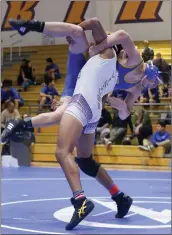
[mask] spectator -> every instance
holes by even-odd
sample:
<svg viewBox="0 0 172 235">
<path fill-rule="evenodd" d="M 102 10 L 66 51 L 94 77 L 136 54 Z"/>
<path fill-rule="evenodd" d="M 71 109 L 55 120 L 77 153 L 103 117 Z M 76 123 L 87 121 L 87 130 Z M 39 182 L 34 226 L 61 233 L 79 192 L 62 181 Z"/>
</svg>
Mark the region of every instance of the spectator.
<svg viewBox="0 0 172 235">
<path fill-rule="evenodd" d="M 1 101 L 2 109 L 6 108 L 5 107 L 5 104 L 9 101 L 10 101 L 14 102 L 15 106 L 16 110 L 17 108 L 18 110 L 19 106 L 23 106 L 24 105 L 24 101 L 16 89 L 11 87 L 10 81 L 8 80 L 4 80 L 3 83 L 3 87 L 1 89 Z"/>
<path fill-rule="evenodd" d="M 150 89 L 148 88 L 144 88 L 142 91 L 140 98 L 139 97 L 140 103 L 160 103 L 159 92 L 159 91 L 158 87 Z"/>
<path fill-rule="evenodd" d="M 1 114 L 1 133 L 2 133 L 5 127 L 7 122 L 12 119 L 16 119 L 20 118 L 20 115 L 17 109 L 15 109 L 14 103 L 10 101 L 9 100 L 6 104 L 6 108 Z M 3 146 L 2 151 L 2 155 L 10 155 L 10 148 L 9 143 L 5 143 Z"/>
<path fill-rule="evenodd" d="M 17 79 L 17 83 L 20 87 L 21 86 L 24 80 L 24 76 L 25 78 L 23 71 L 25 71 L 26 66 L 27 64 L 27 60 L 25 59 L 23 59 L 21 63 L 20 69 L 19 70 L 19 74 Z"/>
<path fill-rule="evenodd" d="M 162 97 L 171 97 L 170 90 L 171 85 L 169 84 L 170 85 L 164 84 L 163 88 L 163 92 Z"/>
<path fill-rule="evenodd" d="M 167 125 L 171 125 L 172 115 L 171 117 L 171 112 L 169 111 L 169 113 L 163 113 L 162 111 L 161 115 L 160 120 L 163 120 L 166 124 Z M 171 104 L 169 107 L 169 110 L 171 109 Z"/>
<path fill-rule="evenodd" d="M 153 60 L 154 56 L 154 50 L 150 47 L 149 46 L 149 41 L 146 40 L 142 43 L 144 43 L 144 48 L 142 52 L 142 57 L 145 63 L 146 62 L 150 60 Z"/>
<path fill-rule="evenodd" d="M 149 99 L 149 103 L 160 103 L 159 92 L 158 85 L 157 87 L 150 89 L 148 89 Z"/>
<path fill-rule="evenodd" d="M 166 60 L 162 58 L 162 57 L 161 53 L 157 53 L 156 55 L 156 59 L 153 60 L 153 64 L 156 65 L 161 73 L 160 72 L 160 77 L 162 80 L 164 84 L 169 84 L 170 68 L 170 67 Z"/>
<path fill-rule="evenodd" d="M 20 115 L 18 110 L 16 109 L 15 108 L 14 103 L 10 101 L 9 100 L 6 104 L 6 110 L 5 108 L 1 114 L 1 128 L 3 128 L 4 130 L 6 122 L 12 119 L 16 119 L 20 118 Z"/>
<path fill-rule="evenodd" d="M 161 84 L 161 86 L 159 86 L 160 97 L 171 97 L 171 84 L 163 84 L 165 85 Z"/>
<path fill-rule="evenodd" d="M 157 125 L 157 131 L 154 133 L 153 134 L 150 140 L 150 141 L 145 142 L 143 146 L 139 146 L 140 148 L 140 149 L 148 151 L 153 151 L 155 147 L 162 146 L 164 147 L 166 153 L 168 153 L 170 149 L 171 145 L 171 140 L 170 133 L 169 133 L 165 130 L 166 126 L 166 125 L 165 121 L 160 120 Z"/>
<path fill-rule="evenodd" d="M 149 138 L 152 134 L 152 125 L 150 117 L 148 113 L 141 107 L 141 109 L 140 110 L 135 112 L 133 119 L 135 119 L 135 126 L 134 133 L 129 137 L 125 140 L 124 145 L 126 141 L 127 144 L 132 142 L 130 141 L 136 137 L 137 137 L 139 144 L 139 145 L 143 145 L 143 140 Z"/>
<path fill-rule="evenodd" d="M 27 61 L 28 65 L 28 78 L 33 82 L 31 83 L 36 84 L 36 77 L 35 70 L 32 66 L 32 64 L 30 60 Z"/>
<path fill-rule="evenodd" d="M 46 77 L 52 78 L 54 81 L 57 79 L 61 78 L 60 70 L 59 69 L 57 65 L 57 64 L 54 63 L 52 59 L 53 58 L 47 58 L 46 61 L 47 65 L 45 69 L 45 73 Z"/>
<path fill-rule="evenodd" d="M 112 144 L 118 145 L 122 144 L 122 141 L 124 137 L 125 137 L 127 133 L 127 130 L 128 124 L 130 128 L 132 133 L 133 133 L 133 127 L 131 119 L 131 115 L 126 118 L 128 119 L 122 120 L 120 119 L 118 114 L 118 110 L 114 110 L 114 113 L 112 123 L 112 128 L 110 132 L 110 138 L 104 138 L 104 141 L 107 146 L 111 145 Z"/>
<path fill-rule="evenodd" d="M 98 124 L 96 133 L 100 138 L 100 139 L 99 143 L 102 144 L 103 144 L 104 140 L 104 138 L 108 136 L 110 133 L 110 126 L 112 122 L 112 119 L 110 113 L 105 107 L 105 105 L 102 110 L 102 114 Z"/>
<path fill-rule="evenodd" d="M 46 105 L 51 106 L 53 99 L 55 99 L 59 94 L 55 87 L 54 88 L 55 83 L 53 79 L 51 78 L 50 78 L 46 81 L 45 85 L 46 84 L 42 89 L 40 93 L 41 100 L 40 101 L 40 112 L 43 108 L 45 104 Z"/>
<path fill-rule="evenodd" d="M 21 64 L 18 78 L 18 85 L 22 85 L 23 91 L 27 91 L 27 89 L 30 85 L 35 84 L 36 81 L 34 80 L 36 79 L 35 74 L 35 69 L 32 68 L 32 66 L 31 61 L 24 59 L 22 61 L 22 66 Z"/>
</svg>

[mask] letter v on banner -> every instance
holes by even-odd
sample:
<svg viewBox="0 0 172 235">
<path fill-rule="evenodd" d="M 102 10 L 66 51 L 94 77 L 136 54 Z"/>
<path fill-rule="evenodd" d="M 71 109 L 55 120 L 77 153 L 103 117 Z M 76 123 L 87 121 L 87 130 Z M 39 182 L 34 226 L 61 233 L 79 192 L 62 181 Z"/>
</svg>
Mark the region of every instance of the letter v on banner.
<svg viewBox="0 0 172 235">
<path fill-rule="evenodd" d="M 64 22 L 69 23 L 78 24 L 82 22 L 84 19 L 85 21 L 84 17 L 89 5 L 90 1 L 71 1 L 71 2 L 68 8 L 66 15 L 64 19 Z"/>
<path fill-rule="evenodd" d="M 131 23 L 135 23 L 154 22 L 161 22 L 163 21 L 161 17 L 159 16 L 159 12 L 163 3 L 163 1 L 124 1 L 121 8 L 119 13 L 115 22 L 115 24 Z"/>
<path fill-rule="evenodd" d="M 10 18 L 18 19 L 31 20 L 33 19 L 35 15 L 35 11 L 34 9 L 39 2 L 40 1 L 7 1 L 8 6 L 7 11 L 4 18 L 1 29 L 3 31 L 8 31 L 12 30 L 12 29 L 9 24 L 8 21 Z"/>
</svg>

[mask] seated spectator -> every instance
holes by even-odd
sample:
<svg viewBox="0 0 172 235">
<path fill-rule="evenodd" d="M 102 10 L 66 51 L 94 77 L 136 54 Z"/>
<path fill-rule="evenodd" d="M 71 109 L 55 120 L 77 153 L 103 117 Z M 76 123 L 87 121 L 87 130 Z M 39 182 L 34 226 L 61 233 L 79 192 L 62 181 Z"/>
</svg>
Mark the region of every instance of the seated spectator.
<svg viewBox="0 0 172 235">
<path fill-rule="evenodd" d="M 59 94 L 55 87 L 54 88 L 55 83 L 53 79 L 51 78 L 49 78 L 46 82 L 44 87 L 41 89 L 40 96 L 41 97 L 40 104 L 40 111 L 42 110 L 45 105 L 50 106 L 51 106 L 53 99 L 55 99 Z"/>
<path fill-rule="evenodd" d="M 139 97 L 140 103 L 160 103 L 159 92 L 159 91 L 158 87 L 156 87 L 151 89 L 147 88 L 144 88 L 142 91 L 140 98 Z"/>
<path fill-rule="evenodd" d="M 138 111 L 135 112 L 133 119 L 135 118 L 135 124 L 134 133 L 132 135 L 125 139 L 126 140 L 122 143 L 125 144 L 131 144 L 131 140 L 137 137 L 139 144 L 139 145 L 143 145 L 143 140 L 149 138 L 152 134 L 152 125 L 150 117 L 148 113 L 141 107 L 141 109 L 137 108 Z"/>
<path fill-rule="evenodd" d="M 107 146 L 110 146 L 112 144 L 118 145 L 122 144 L 122 141 L 124 137 L 125 137 L 127 133 L 127 130 L 128 124 L 130 128 L 132 133 L 133 133 L 133 127 L 131 119 L 131 114 L 130 117 L 129 115 L 127 119 L 123 120 L 120 119 L 118 114 L 118 110 L 115 109 L 112 121 L 112 128 L 110 132 L 110 138 L 104 138 L 104 141 Z"/>
<path fill-rule="evenodd" d="M 54 63 L 52 59 L 53 58 L 47 58 L 46 61 L 47 65 L 45 69 L 45 73 L 46 77 L 52 78 L 54 81 L 57 79 L 61 78 L 60 70 L 59 69 L 57 65 L 57 64 Z"/>
<path fill-rule="evenodd" d="M 23 91 L 27 91 L 28 87 L 36 82 L 35 80 L 36 78 L 35 73 L 35 69 L 32 68 L 32 66 L 31 61 L 24 59 L 22 61 L 22 66 L 21 64 L 18 78 L 18 85 L 22 86 L 23 90 Z"/>
<path fill-rule="evenodd" d="M 9 100 L 6 104 L 6 107 L 1 114 L 1 132 L 3 131 L 2 129 L 4 129 L 7 121 L 11 120 L 12 119 L 19 119 L 20 117 L 19 111 L 15 108 L 14 103 L 10 101 Z"/>
<path fill-rule="evenodd" d="M 101 117 L 98 124 L 96 132 L 96 135 L 100 137 L 100 139 L 99 143 L 102 144 L 103 144 L 104 140 L 104 138 L 108 136 L 110 133 L 110 126 L 112 122 L 111 116 L 109 111 L 104 107 L 106 106 L 103 106 Z"/>
<path fill-rule="evenodd" d="M 169 84 L 164 84 L 162 94 L 161 98 L 162 97 L 171 97 L 170 91 L 171 85 Z"/>
<path fill-rule="evenodd" d="M 150 60 L 153 60 L 154 56 L 154 50 L 150 47 L 149 46 L 149 41 L 146 40 L 142 43 L 144 43 L 144 48 L 142 52 L 142 57 L 145 63 L 146 62 Z"/>
<path fill-rule="evenodd" d="M 165 152 L 168 154 L 171 146 L 171 140 L 170 133 L 169 133 L 165 130 L 166 126 L 166 125 L 165 121 L 160 120 L 157 125 L 157 131 L 154 133 L 153 134 L 149 141 L 145 141 L 143 145 L 144 146 L 140 146 L 139 145 L 140 149 L 148 151 L 153 151 L 155 147 L 162 146 L 165 148 Z"/>
<path fill-rule="evenodd" d="M 26 66 L 27 66 L 27 60 L 26 59 L 22 59 L 20 69 L 19 70 L 19 74 L 17 79 L 17 83 L 20 87 L 21 86 L 24 80 L 24 76 L 23 71 L 24 71 Z"/>
<path fill-rule="evenodd" d="M 149 103 L 160 103 L 159 92 L 158 85 L 157 87 L 150 89 L 148 89 L 149 99 Z"/>
<path fill-rule="evenodd" d="M 153 60 L 153 64 L 156 65 L 161 73 L 160 72 L 160 77 L 162 80 L 164 84 L 169 84 L 170 68 L 170 67 L 166 60 L 162 58 L 162 57 L 161 53 L 157 53 L 156 57 L 157 58 Z"/>
<path fill-rule="evenodd" d="M 3 83 L 3 85 L 1 89 L 1 101 L 2 109 L 6 108 L 5 107 L 5 104 L 9 101 L 10 101 L 14 102 L 15 106 L 16 110 L 17 108 L 18 110 L 19 106 L 23 106 L 24 105 L 24 101 L 17 90 L 14 88 L 12 88 L 9 80 L 4 80 Z"/>
<path fill-rule="evenodd" d="M 171 117 L 171 112 L 169 111 L 169 113 L 165 112 L 165 113 L 162 112 L 160 116 L 160 120 L 163 120 L 166 124 L 167 125 L 171 125 L 172 115 Z M 171 105 L 170 104 L 169 110 L 171 109 Z"/>
</svg>

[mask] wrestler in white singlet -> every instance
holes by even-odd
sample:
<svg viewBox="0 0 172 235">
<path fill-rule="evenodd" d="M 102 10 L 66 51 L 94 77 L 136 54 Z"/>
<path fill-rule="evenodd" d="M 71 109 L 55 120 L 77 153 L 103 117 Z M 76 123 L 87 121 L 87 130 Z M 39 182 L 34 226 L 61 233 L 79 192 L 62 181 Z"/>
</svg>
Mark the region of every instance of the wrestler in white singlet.
<svg viewBox="0 0 172 235">
<path fill-rule="evenodd" d="M 89 59 L 82 69 L 78 77 L 78 78 L 72 99 L 67 108 L 65 112 L 73 116 L 81 122 L 84 128 L 83 133 L 87 134 L 94 133 L 101 115 L 102 109 L 102 98 L 113 90 L 115 86 L 117 78 L 116 73 L 116 62 L 117 60 L 115 50 L 114 53 L 114 58 L 110 59 L 105 59 L 101 58 L 99 54 Z"/>
</svg>

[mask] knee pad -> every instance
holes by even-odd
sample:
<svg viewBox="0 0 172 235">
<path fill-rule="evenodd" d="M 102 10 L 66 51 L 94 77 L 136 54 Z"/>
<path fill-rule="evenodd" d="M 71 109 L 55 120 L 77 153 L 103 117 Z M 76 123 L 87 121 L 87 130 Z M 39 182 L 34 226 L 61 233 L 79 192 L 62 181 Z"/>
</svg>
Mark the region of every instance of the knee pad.
<svg viewBox="0 0 172 235">
<path fill-rule="evenodd" d="M 75 158 L 75 162 L 77 163 L 80 168 L 85 174 L 94 178 L 96 177 L 100 166 L 100 164 L 95 161 L 92 156 L 92 155 L 88 158 Z"/>
</svg>

